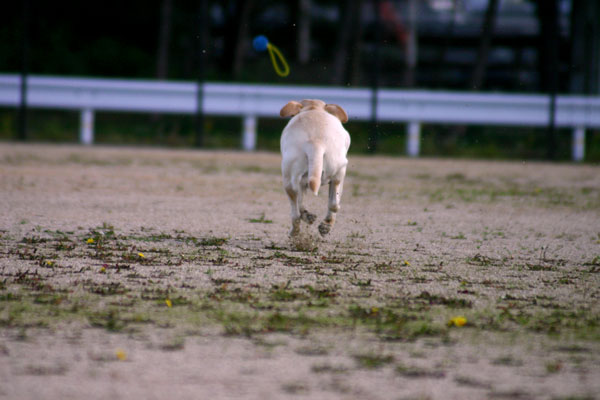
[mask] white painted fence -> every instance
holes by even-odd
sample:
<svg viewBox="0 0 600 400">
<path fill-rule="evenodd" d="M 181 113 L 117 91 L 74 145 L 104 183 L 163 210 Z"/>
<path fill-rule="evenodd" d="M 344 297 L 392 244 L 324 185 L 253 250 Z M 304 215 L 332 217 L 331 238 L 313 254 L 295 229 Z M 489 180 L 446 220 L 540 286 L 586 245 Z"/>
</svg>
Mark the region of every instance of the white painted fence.
<svg viewBox="0 0 600 400">
<path fill-rule="evenodd" d="M 418 157 L 421 123 L 526 126 L 547 126 L 549 121 L 549 97 L 541 95 L 445 92 L 380 89 L 378 93 L 377 119 L 381 121 L 408 123 L 407 154 Z M 33 108 L 68 109 L 81 111 L 80 141 L 86 145 L 94 142 L 94 113 L 98 111 L 145 112 L 188 114 L 195 113 L 197 108 L 197 85 L 192 82 L 178 82 L 30 76 L 27 81 L 27 105 Z M 251 150 L 255 149 L 257 117 L 278 117 L 279 109 L 291 99 L 318 98 L 343 106 L 352 120 L 371 120 L 371 91 L 367 89 L 297 86 L 285 86 L 227 83 L 204 83 L 203 111 L 207 115 L 243 116 L 243 149 Z M 600 97 L 557 96 L 555 126 L 573 128 L 572 157 L 578 162 L 584 158 L 585 129 L 600 128 Z M 18 107 L 20 101 L 20 77 L 16 75 L 0 74 L 0 106 Z"/>
</svg>

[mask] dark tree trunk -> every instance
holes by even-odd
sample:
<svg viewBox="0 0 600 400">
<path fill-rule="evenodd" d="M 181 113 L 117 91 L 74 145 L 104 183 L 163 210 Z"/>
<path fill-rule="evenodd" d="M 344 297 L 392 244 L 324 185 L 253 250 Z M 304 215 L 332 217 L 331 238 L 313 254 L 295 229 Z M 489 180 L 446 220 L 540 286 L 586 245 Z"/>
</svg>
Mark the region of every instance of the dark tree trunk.
<svg viewBox="0 0 600 400">
<path fill-rule="evenodd" d="M 570 82 L 570 92 L 580 94 L 595 95 L 600 94 L 600 26 L 597 21 L 600 21 L 600 1 L 578 0 L 573 0 L 571 15 L 571 42 L 572 46 L 571 55 Z"/>
<path fill-rule="evenodd" d="M 382 27 L 380 11 L 381 0 L 373 0 L 373 8 L 375 17 L 374 28 L 374 38 L 371 71 L 371 116 L 370 131 L 368 139 L 368 147 L 367 149 L 369 153 L 375 153 L 377 149 L 378 139 L 379 134 L 378 129 L 378 117 L 377 113 L 378 103 L 378 93 L 380 82 L 379 80 L 381 67 L 380 58 L 380 47 L 382 36 Z"/>
<path fill-rule="evenodd" d="M 247 48 L 249 41 L 248 37 L 249 35 L 249 29 L 251 13 L 255 0 L 243 0 L 241 7 L 241 13 L 239 21 L 239 28 L 237 33 L 237 37 L 235 45 L 235 49 L 233 61 L 233 78 L 238 79 L 243 68 L 244 54 Z"/>
<path fill-rule="evenodd" d="M 335 47 L 333 66 L 332 70 L 331 83 L 335 85 L 342 85 L 346 80 L 347 65 L 349 65 L 352 42 L 350 40 L 352 35 L 355 18 L 358 14 L 356 5 L 354 0 L 346 0 L 342 6 L 342 20 L 340 26 L 337 43 Z"/>
<path fill-rule="evenodd" d="M 227 18 L 227 25 L 225 28 L 225 33 L 223 55 L 220 61 L 220 68 L 222 72 L 229 75 L 235 80 L 241 71 L 243 60 L 243 54 L 247 41 L 245 35 L 247 36 L 250 13 L 254 0 L 245 0 L 243 1 L 231 1 L 228 3 L 229 7 L 229 14 Z"/>
<path fill-rule="evenodd" d="M 363 42 L 363 37 L 364 27 L 362 23 L 361 14 L 364 0 L 355 0 L 356 14 L 356 24 L 352 32 L 352 36 L 350 41 L 352 48 L 350 59 L 350 83 L 355 86 L 361 85 L 361 66 Z"/>
<path fill-rule="evenodd" d="M 540 82 L 540 91 L 547 92 L 551 91 L 555 80 L 554 75 L 554 64 L 558 57 L 558 50 L 559 46 L 558 39 L 558 5 L 556 0 L 537 0 L 537 10 L 538 18 L 540 23 L 538 67 Z"/>
<path fill-rule="evenodd" d="M 298 6 L 297 12 L 298 14 L 298 30 L 297 53 L 298 62 L 303 65 L 308 63 L 310 59 L 310 48 L 311 44 L 310 40 L 311 24 L 311 0 L 298 0 L 297 6 Z"/>
<path fill-rule="evenodd" d="M 156 76 L 159 79 L 166 79 L 168 75 L 169 43 L 170 43 L 171 31 L 172 0 L 163 0 L 161 9 L 160 18 L 159 34 L 157 55 Z"/>
<path fill-rule="evenodd" d="M 21 72 L 20 76 L 21 80 L 20 85 L 20 102 L 18 112 L 18 129 L 17 136 L 18 140 L 25 141 L 27 138 L 28 132 L 28 128 L 27 124 L 28 120 L 28 115 L 27 88 L 29 69 L 29 55 L 30 47 L 29 38 L 30 4 L 29 0 L 23 0 L 22 7 L 21 44 Z"/>
<path fill-rule="evenodd" d="M 540 23 L 540 41 L 538 61 L 538 67 L 540 79 L 540 86 L 541 90 L 549 95 L 549 112 L 547 150 L 547 157 L 550 159 L 556 159 L 555 105 L 556 96 L 558 89 L 558 68 L 560 40 L 559 42 L 558 4 L 556 0 L 538 0 L 537 5 L 538 16 Z"/>
<path fill-rule="evenodd" d="M 477 60 L 469 84 L 469 88 L 476 90 L 480 89 L 484 82 L 486 69 L 491 46 L 491 42 L 494 31 L 497 13 L 499 4 L 498 0 L 488 0 L 488 3 L 484 18 L 481 37 L 477 56 Z"/>
<path fill-rule="evenodd" d="M 415 84 L 415 75 L 418 57 L 418 44 L 417 13 L 417 0 L 409 0 L 407 24 L 407 28 L 408 34 L 406 46 L 406 61 L 404 79 L 404 87 L 413 87 Z"/>
<path fill-rule="evenodd" d="M 453 5 L 451 21 L 448 25 L 442 42 L 442 46 L 439 55 L 439 65 L 444 65 L 454 34 L 456 23 L 456 19 L 459 5 L 457 0 L 453 0 Z M 437 84 L 440 85 L 444 80 L 444 68 L 437 68 Z"/>
</svg>

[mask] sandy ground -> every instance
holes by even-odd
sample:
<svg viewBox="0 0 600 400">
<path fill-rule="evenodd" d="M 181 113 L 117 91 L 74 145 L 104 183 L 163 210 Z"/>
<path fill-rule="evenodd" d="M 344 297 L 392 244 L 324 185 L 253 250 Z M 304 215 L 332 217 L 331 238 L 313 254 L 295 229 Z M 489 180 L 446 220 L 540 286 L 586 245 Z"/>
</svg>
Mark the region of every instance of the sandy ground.
<svg viewBox="0 0 600 400">
<path fill-rule="evenodd" d="M 539 399 L 596 398 L 600 390 L 600 167 L 589 165 L 352 157 L 336 226 L 327 238 L 320 237 L 315 226 L 304 225 L 301 240 L 289 240 L 289 205 L 281 186 L 278 154 L 64 146 L 0 144 L 0 399 L 240 398 L 257 399 L 464 399 L 497 398 Z M 306 198 L 309 210 L 325 217 L 325 189 L 318 198 Z M 454 317 L 465 317 L 465 326 L 450 323 Z"/>
</svg>

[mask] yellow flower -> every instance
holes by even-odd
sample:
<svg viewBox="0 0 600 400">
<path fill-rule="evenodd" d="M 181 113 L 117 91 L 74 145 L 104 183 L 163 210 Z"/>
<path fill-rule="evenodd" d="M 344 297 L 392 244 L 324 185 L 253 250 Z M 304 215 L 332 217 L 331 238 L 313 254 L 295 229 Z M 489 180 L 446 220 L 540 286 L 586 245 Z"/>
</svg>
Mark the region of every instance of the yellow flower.
<svg viewBox="0 0 600 400">
<path fill-rule="evenodd" d="M 46 260 L 45 262 L 44 260 L 44 264 L 49 267 L 51 267 L 55 264 L 53 263 L 55 262 Z"/>
<path fill-rule="evenodd" d="M 105 267 L 101 267 L 100 269 L 100 273 L 105 273 L 106 272 L 106 268 Z"/>
<path fill-rule="evenodd" d="M 125 361 L 127 358 L 127 356 L 124 350 L 120 349 L 117 349 L 116 352 L 116 357 L 121 361 Z"/>
<path fill-rule="evenodd" d="M 410 261 L 404 260 L 404 265 L 409 266 L 410 266 L 412 265 L 408 262 Z"/>
<path fill-rule="evenodd" d="M 141 258 L 145 258 L 145 255 L 143 253 L 139 252 L 137 255 Z"/>
<path fill-rule="evenodd" d="M 92 244 L 94 243 L 94 239 L 92 238 L 88 238 L 90 239 L 87 239 L 86 243 L 91 244 Z"/>
<path fill-rule="evenodd" d="M 172 303 L 170 299 L 166 299 L 165 302 L 167 306 L 167 307 L 171 308 L 172 307 Z"/>
<path fill-rule="evenodd" d="M 458 317 L 454 317 L 449 320 L 448 325 L 451 326 L 461 327 L 467 324 L 467 320 L 466 318 L 461 316 L 456 316 Z"/>
</svg>

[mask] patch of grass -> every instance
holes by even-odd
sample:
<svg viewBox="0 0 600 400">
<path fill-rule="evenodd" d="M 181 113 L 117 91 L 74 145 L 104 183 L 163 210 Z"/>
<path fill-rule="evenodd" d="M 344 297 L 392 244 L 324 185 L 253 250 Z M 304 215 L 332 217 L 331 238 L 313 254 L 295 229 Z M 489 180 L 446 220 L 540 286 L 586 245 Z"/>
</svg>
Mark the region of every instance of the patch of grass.
<svg viewBox="0 0 600 400">
<path fill-rule="evenodd" d="M 361 232 L 356 231 L 355 232 L 351 232 L 347 237 L 349 239 L 365 239 L 366 237 L 366 235 L 359 233 Z"/>
<path fill-rule="evenodd" d="M 98 166 L 102 167 L 109 166 L 124 166 L 131 165 L 132 161 L 131 159 L 127 158 L 100 159 L 82 155 L 77 153 L 71 153 L 63 162 L 78 164 L 88 166 Z"/>
<path fill-rule="evenodd" d="M 185 345 L 185 338 L 181 336 L 177 336 L 163 343 L 159 346 L 161 350 L 166 351 L 174 351 L 183 350 Z"/>
<path fill-rule="evenodd" d="M 427 180 L 431 179 L 431 175 L 426 173 L 420 173 L 422 174 L 417 174 L 413 175 L 414 178 L 420 180 Z"/>
<path fill-rule="evenodd" d="M 508 330 L 516 330 L 515 326 L 507 325 L 508 322 L 512 323 L 529 331 L 548 335 L 556 337 L 562 334 L 570 334 L 579 339 L 596 341 L 600 341 L 600 317 L 597 312 L 593 312 L 586 309 L 574 310 L 550 308 L 546 309 L 532 308 L 531 306 L 523 307 L 516 306 L 516 303 L 509 303 L 509 307 L 500 307 L 502 310 L 497 317 L 491 319 L 481 328 L 485 329 Z M 529 302 L 526 298 L 525 301 Z"/>
<path fill-rule="evenodd" d="M 341 374 L 349 372 L 349 368 L 345 366 L 341 365 L 334 365 L 327 363 L 322 363 L 324 364 L 319 364 L 313 365 L 310 370 L 314 373 L 326 373 Z"/>
<path fill-rule="evenodd" d="M 346 262 L 346 258 L 342 256 L 335 256 L 330 254 L 330 255 L 321 257 L 321 261 L 327 264 L 342 264 Z"/>
<path fill-rule="evenodd" d="M 460 298 L 448 298 L 443 296 L 437 295 L 433 295 L 426 291 L 422 291 L 420 295 L 415 298 L 420 301 L 424 301 L 430 305 L 442 305 L 446 306 L 450 308 L 471 308 L 473 303 L 469 300 Z"/>
<path fill-rule="evenodd" d="M 573 345 L 563 345 L 556 348 L 556 350 L 560 352 L 573 353 L 587 353 L 591 352 L 591 349 L 587 347 L 576 344 L 571 344 Z"/>
<path fill-rule="evenodd" d="M 600 266 L 600 255 L 596 255 L 596 256 L 591 259 L 591 260 L 584 263 L 585 266 Z"/>
<path fill-rule="evenodd" d="M 308 291 L 310 296 L 319 299 L 329 299 L 337 296 L 338 295 L 335 289 L 327 288 L 323 288 L 317 289 L 310 285 L 307 285 L 303 287 Z"/>
<path fill-rule="evenodd" d="M 30 365 L 26 366 L 24 370 L 24 374 L 28 375 L 41 376 L 50 376 L 57 375 L 55 376 L 65 375 L 68 370 L 67 366 L 60 364 L 53 365 Z"/>
<path fill-rule="evenodd" d="M 312 264 L 315 262 L 309 258 L 305 258 L 293 256 L 287 254 L 279 251 L 277 251 L 271 256 L 274 258 L 283 260 L 290 265 L 305 265 Z"/>
<path fill-rule="evenodd" d="M 33 236 L 29 236 L 31 237 L 24 237 L 21 241 L 21 243 L 32 245 L 44 243 L 48 242 L 49 240 L 48 238 L 44 238 Z"/>
<path fill-rule="evenodd" d="M 560 360 L 556 360 L 554 361 L 550 361 L 545 364 L 545 369 L 548 374 L 554 374 L 560 372 L 563 368 L 563 364 Z"/>
<path fill-rule="evenodd" d="M 394 271 L 395 269 L 393 263 L 390 261 L 387 262 L 375 263 L 373 267 L 374 270 L 379 273 L 390 273 Z"/>
<path fill-rule="evenodd" d="M 249 219 L 249 222 L 252 223 L 258 223 L 269 224 L 273 223 L 273 221 L 265 218 L 265 214 L 264 213 L 258 218 L 253 218 Z"/>
<path fill-rule="evenodd" d="M 507 356 L 502 356 L 495 359 L 491 361 L 492 365 L 508 366 L 513 367 L 518 367 L 523 365 L 523 361 L 517 359 L 510 355 L 505 355 Z"/>
<path fill-rule="evenodd" d="M 385 355 L 370 353 L 364 354 L 358 354 L 353 356 L 353 357 L 360 368 L 373 369 L 377 369 L 382 367 L 393 362 L 395 358 L 391 355 Z"/>
<path fill-rule="evenodd" d="M 288 382 L 290 383 L 283 384 L 281 388 L 284 392 L 292 394 L 303 394 L 308 393 L 308 386 L 305 384 L 301 382 Z"/>
<path fill-rule="evenodd" d="M 306 296 L 301 293 L 289 290 L 286 288 L 277 288 L 273 291 L 272 291 L 270 296 L 273 301 L 281 301 L 285 302 L 292 301 L 305 298 Z"/>
<path fill-rule="evenodd" d="M 273 168 L 266 168 L 256 165 L 247 165 L 243 166 L 235 167 L 236 170 L 246 173 L 260 173 L 272 175 L 279 175 L 280 173 L 279 169 Z"/>
<path fill-rule="evenodd" d="M 552 271 L 557 269 L 553 266 L 546 263 L 534 263 L 532 264 L 527 264 L 526 267 L 529 271 Z"/>
<path fill-rule="evenodd" d="M 420 378 L 431 379 L 443 379 L 446 375 L 445 371 L 439 370 L 433 370 L 412 366 L 408 366 L 400 364 L 395 367 L 395 372 L 404 377 L 414 379 Z"/>
<path fill-rule="evenodd" d="M 329 352 L 325 347 L 318 345 L 310 344 L 308 345 L 297 348 L 295 352 L 298 354 L 305 356 L 324 356 L 330 353 Z"/>
<path fill-rule="evenodd" d="M 40 294 L 35 296 L 33 300 L 34 303 L 39 304 L 59 305 L 60 304 L 65 300 L 65 296 L 59 294 L 51 293 L 47 293 L 43 294 Z"/>
<path fill-rule="evenodd" d="M 418 320 L 420 321 L 408 322 L 399 331 L 387 333 L 382 336 L 387 340 L 413 341 L 422 337 L 440 337 L 445 338 L 447 334 L 447 329 L 446 329 L 429 321 L 423 320 Z"/>
<path fill-rule="evenodd" d="M 129 291 L 121 282 L 108 282 L 98 283 L 90 281 L 83 285 L 90 293 L 97 294 L 103 296 L 109 296 L 125 294 Z"/>
<path fill-rule="evenodd" d="M 436 324 L 426 319 L 426 315 L 421 312 L 413 313 L 392 308 L 379 308 L 377 307 L 365 308 L 355 304 L 349 307 L 349 316 L 355 326 L 359 324 L 367 327 L 371 329 L 382 339 L 388 341 L 413 341 L 421 337 L 434 336 L 445 337 L 448 331 L 447 327 Z"/>
<path fill-rule="evenodd" d="M 491 389 L 492 385 L 489 383 L 472 377 L 464 376 L 457 376 L 454 378 L 454 382 L 461 386 L 465 386 L 475 388 L 487 389 Z"/>
<path fill-rule="evenodd" d="M 21 301 L 22 297 L 21 295 L 9 292 L 7 293 L 0 293 L 0 302 L 7 301 Z"/>
<path fill-rule="evenodd" d="M 115 310 L 108 310 L 110 311 L 93 313 L 87 318 L 92 326 L 97 327 L 103 328 L 111 332 L 118 332 L 123 330 L 126 325 L 126 321 L 121 318 L 119 313 Z"/>
<path fill-rule="evenodd" d="M 227 243 L 229 239 L 228 238 L 216 237 L 207 237 L 209 238 L 204 238 L 198 241 L 197 243 L 201 246 L 212 246 L 219 247 Z"/>
<path fill-rule="evenodd" d="M 356 286 L 361 287 L 367 287 L 371 286 L 372 280 L 373 279 L 369 279 L 363 280 L 359 279 L 355 276 L 353 280 L 350 281 L 350 283 Z"/>
<path fill-rule="evenodd" d="M 473 265 L 484 266 L 488 266 L 497 265 L 497 261 L 491 258 L 481 254 L 477 253 L 472 257 L 467 258 L 467 263 Z"/>
</svg>

